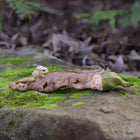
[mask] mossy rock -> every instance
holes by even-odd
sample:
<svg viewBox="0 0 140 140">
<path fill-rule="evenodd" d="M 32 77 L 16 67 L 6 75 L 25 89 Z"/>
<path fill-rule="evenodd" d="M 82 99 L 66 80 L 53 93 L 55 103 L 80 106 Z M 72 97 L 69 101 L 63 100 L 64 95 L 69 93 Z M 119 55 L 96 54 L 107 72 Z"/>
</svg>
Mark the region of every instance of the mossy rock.
<svg viewBox="0 0 140 140">
<path fill-rule="evenodd" d="M 63 70 L 76 69 L 88 69 L 85 67 L 74 66 L 64 62 L 52 57 L 51 58 L 41 54 L 36 54 L 20 56 L 10 54 L 6 55 L 0 55 L 0 123 L 0 140 L 10 139 L 11 140 L 19 140 L 34 139 L 38 140 L 40 139 L 45 140 L 46 138 L 50 140 L 54 139 L 59 140 L 65 139 L 67 140 L 71 139 L 80 140 L 78 139 L 87 140 L 91 140 L 95 137 L 95 140 L 109 139 L 113 140 L 118 139 L 129 139 L 140 138 L 139 131 L 140 133 L 140 108 L 139 99 L 140 101 L 139 79 L 135 77 L 130 76 L 126 78 L 125 75 L 118 75 L 121 77 L 127 82 L 131 82 L 135 85 L 130 88 L 121 88 L 111 91 L 103 91 L 105 92 L 91 90 L 87 90 L 61 89 L 54 92 L 48 93 L 40 93 L 32 91 L 26 92 L 20 92 L 9 89 L 8 85 L 10 82 L 18 80 L 25 77 L 30 77 L 32 72 L 37 65 L 42 65 L 48 67 L 49 71 Z M 17 60 L 16 64 L 12 62 Z"/>
<path fill-rule="evenodd" d="M 77 98 L 89 96 L 95 96 L 97 93 L 97 91 L 89 90 L 83 90 L 65 89 L 61 89 L 54 92 L 43 94 L 38 93 L 33 91 L 25 92 L 20 92 L 9 89 L 8 84 L 13 81 L 18 80 L 25 77 L 29 77 L 33 76 L 31 74 L 36 66 L 39 65 L 43 65 L 48 67 L 49 71 L 69 70 L 70 69 L 81 69 L 81 67 L 71 65 L 53 57 L 51 57 L 51 58 L 41 54 L 36 54 L 20 56 L 17 56 L 13 54 L 7 54 L 3 55 L 4 54 L 0 55 L 0 67 L 2 68 L 0 74 L 0 89 L 1 93 L 0 94 L 0 107 L 8 106 L 9 107 L 21 107 L 25 108 L 30 107 L 37 108 L 35 107 L 47 108 L 51 108 L 59 106 L 56 104 L 57 102 L 67 100 L 71 98 Z M 140 79 L 134 77 L 126 78 L 125 79 L 123 75 L 119 75 L 120 77 L 129 82 L 129 81 L 133 83 L 134 83 L 134 87 L 128 89 L 132 89 L 135 93 L 139 94 L 139 89 L 136 87 L 140 86 Z M 106 73 L 102 76 L 103 78 L 103 82 L 105 86 L 110 80 L 107 79 L 111 73 Z M 123 95 L 123 96 L 131 94 L 132 93 L 128 93 L 125 91 L 120 90 L 115 92 L 115 94 Z M 112 92 L 110 91 L 108 92 L 98 92 L 98 94 L 102 94 L 103 96 L 106 94 L 111 94 Z M 114 88 L 115 84 L 114 85 L 112 81 L 111 84 L 108 88 Z M 122 81 L 117 79 L 118 80 L 114 82 L 121 83 L 122 83 Z M 107 88 L 104 90 L 108 90 L 107 87 L 108 86 L 104 87 Z M 124 81 L 123 81 L 123 83 L 128 83 Z"/>
<path fill-rule="evenodd" d="M 20 107 L 24 108 L 31 107 L 35 108 L 39 107 L 44 108 L 49 108 L 57 107 L 57 106 L 56 102 L 65 100 L 69 98 L 73 95 L 77 97 L 74 98 L 85 96 L 89 96 L 94 92 L 91 90 L 83 90 L 65 89 L 61 89 L 57 91 L 50 93 L 43 94 L 32 91 L 26 92 L 20 92 L 9 89 L 8 85 L 10 82 L 18 80 L 25 77 L 29 77 L 33 76 L 31 74 L 34 70 L 37 65 L 43 65 L 48 67 L 49 71 L 58 71 L 64 69 L 62 70 L 76 69 L 80 69 L 80 67 L 71 65 L 55 58 L 53 57 L 50 58 L 44 55 L 39 54 L 35 54 L 22 56 L 17 56 L 13 54 L 8 54 L 4 55 L 0 55 L 0 67 L 2 67 L 0 74 L 0 92 L 1 90 L 0 97 L 0 107 L 8 106 L 9 107 Z M 19 62 L 17 63 L 14 62 Z"/>
</svg>

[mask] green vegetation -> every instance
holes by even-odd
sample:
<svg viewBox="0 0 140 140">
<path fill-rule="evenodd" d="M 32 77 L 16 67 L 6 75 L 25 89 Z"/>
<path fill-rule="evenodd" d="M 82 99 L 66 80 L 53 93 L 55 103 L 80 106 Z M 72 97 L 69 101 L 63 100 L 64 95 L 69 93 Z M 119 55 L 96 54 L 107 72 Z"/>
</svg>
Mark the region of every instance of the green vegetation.
<svg viewBox="0 0 140 140">
<path fill-rule="evenodd" d="M 47 65 L 46 68 L 47 66 L 49 71 L 49 72 L 54 71 L 58 71 L 62 70 L 60 66 L 58 65 L 54 67 L 51 65 L 48 67 Z"/>
<path fill-rule="evenodd" d="M 37 15 L 38 10 L 39 11 L 48 13 L 53 14 L 59 15 L 63 14 L 59 11 L 55 9 L 47 7 L 48 6 L 44 5 L 45 3 L 44 1 L 38 0 L 0 0 L 0 32 L 2 29 L 3 24 L 2 21 L 3 17 L 2 12 L 4 10 L 8 10 L 10 15 L 11 16 L 16 14 L 19 18 L 21 20 L 27 19 L 28 18 L 30 22 L 32 18 L 32 16 Z"/>
<path fill-rule="evenodd" d="M 1 69 L 0 72 L 1 70 L 0 77 L 0 89 L 2 90 L 6 90 L 8 89 L 8 85 L 11 81 L 16 80 L 19 76 L 20 78 L 26 76 L 31 76 L 32 71 L 33 73 L 34 68 L 21 68 L 23 67 L 17 68 L 13 68 L 12 66 L 8 66 L 4 67 L 6 66 L 3 64 L 10 63 L 16 65 L 24 62 L 28 59 L 24 58 L 11 56 L 9 54 L 9 58 L 5 58 L 8 56 L 6 55 L 0 55 L 0 63 L 2 67 L 2 68 L 6 68 L 4 69 Z"/>
<path fill-rule="evenodd" d="M 31 107 L 35 108 L 36 107 L 48 108 L 48 109 L 52 108 L 57 107 L 57 104 L 55 104 L 56 102 L 64 100 L 66 97 L 58 91 L 59 94 L 53 92 L 53 94 L 48 93 L 43 96 L 37 93 L 32 92 L 34 91 L 25 92 L 21 92 L 12 90 L 8 88 L 8 84 L 13 81 L 18 79 L 19 76 L 19 78 L 24 77 L 28 77 L 32 76 L 31 74 L 34 70 L 36 68 L 25 68 L 19 67 L 21 68 L 15 68 L 8 66 L 0 73 L 0 88 L 2 91 L 2 93 L 0 93 L 0 108 L 4 106 L 13 107 L 20 107 L 24 108 Z M 0 62 L 3 62 L 0 64 L 4 65 L 7 61 L 14 64 L 20 63 L 25 61 L 26 60 L 19 57 L 13 58 L 4 58 L 3 54 L 2 56 L 1 54 L 0 58 L 2 58 Z M 51 71 L 61 70 L 60 66 L 56 66 L 54 67 L 51 66 L 47 68 Z"/>
<path fill-rule="evenodd" d="M 9 63 L 17 65 L 15 64 L 18 64 L 23 63 L 26 59 L 27 58 L 22 58 L 18 57 L 14 58 L 2 58 L 1 56 L 0 60 L 0 64 L 5 64 Z"/>
<path fill-rule="evenodd" d="M 30 69 L 26 68 L 20 68 L 14 69 L 10 67 L 6 67 L 5 71 L 0 74 L 0 76 L 4 78 L 5 77 L 9 78 L 20 77 L 24 76 L 31 75 L 32 71 L 33 73 L 34 68 L 28 68 Z"/>
<path fill-rule="evenodd" d="M 122 91 L 118 91 L 119 94 L 123 96 L 129 96 L 130 94 Z"/>
<path fill-rule="evenodd" d="M 133 77 L 129 77 L 131 78 L 124 78 L 125 81 L 129 82 L 134 83 L 134 86 L 139 87 L 140 87 L 140 79 Z"/>
<path fill-rule="evenodd" d="M 34 12 L 38 10 L 43 11 L 47 11 L 43 5 L 42 6 L 41 2 L 38 1 L 40 0 L 29 0 L 31 1 L 27 0 L 6 0 L 7 3 L 10 8 L 14 9 L 16 13 L 17 13 L 21 20 L 23 20 L 28 14 L 29 18 Z"/>
<path fill-rule="evenodd" d="M 13 81 L 23 77 L 28 77 L 32 76 L 31 74 L 34 70 L 36 68 L 25 68 L 21 67 L 19 68 L 15 68 L 8 66 L 0 72 L 0 89 L 2 93 L 0 93 L 0 108 L 4 106 L 13 107 L 24 107 L 22 108 L 31 107 L 43 107 L 51 109 L 49 108 L 57 107 L 57 104 L 53 104 L 56 102 L 64 100 L 65 98 L 66 97 L 61 94 L 56 94 L 54 91 L 54 94 L 46 94 L 43 96 L 37 93 L 31 92 L 33 91 L 25 92 L 20 92 L 12 90 L 8 88 L 8 84 Z M 5 56 L 4 55 L 0 55 L 1 60 L 0 58 L 1 65 L 3 65 L 8 62 L 10 63 L 17 64 L 18 64 L 25 61 L 26 60 L 19 57 L 13 58 L 5 58 Z M 51 66 L 48 68 L 50 72 L 51 71 L 61 70 L 60 66 L 51 67 L 53 66 Z"/>
<path fill-rule="evenodd" d="M 116 19 L 114 18 L 118 15 L 122 16 L 124 14 L 124 10 L 110 10 L 108 11 L 98 11 L 93 14 L 83 13 L 78 14 L 77 13 L 76 18 L 80 19 L 81 18 L 91 18 L 89 19 L 89 23 L 90 23 L 94 25 L 99 25 L 99 23 L 103 20 L 108 20 L 109 24 L 113 30 L 115 27 Z"/>
<path fill-rule="evenodd" d="M 89 96 L 92 95 L 93 91 L 91 90 L 74 90 L 76 91 L 72 92 L 73 94 L 69 97 L 72 98 L 77 98 L 85 96 Z"/>
<path fill-rule="evenodd" d="M 42 95 L 39 94 L 35 92 L 31 91 L 25 92 L 21 92 L 9 89 L 9 90 L 6 91 L 2 93 L 0 93 L 0 108 L 4 106 L 7 106 L 11 108 L 16 107 L 26 108 L 30 107 L 35 108 L 39 107 L 44 108 L 49 108 L 47 109 L 53 108 L 59 106 L 56 103 L 60 101 L 62 101 L 66 99 L 69 99 L 69 95 L 71 99 L 72 98 L 76 98 L 84 96 L 88 96 L 92 95 L 93 90 L 81 90 L 61 89 L 57 91 L 49 93 Z"/>
<path fill-rule="evenodd" d="M 106 91 L 104 90 L 109 90 L 113 89 L 113 90 L 119 87 L 120 86 L 125 87 L 129 87 L 135 85 L 133 83 L 129 82 L 128 82 L 119 77 L 116 73 L 112 72 L 107 72 L 102 74 L 102 78 L 103 90 Z"/>
<path fill-rule="evenodd" d="M 0 97 L 0 107 L 7 106 L 11 108 L 12 107 L 20 107 L 24 108 L 31 107 L 35 108 L 37 107 L 46 108 L 50 109 L 51 108 L 57 107 L 57 104 L 53 104 L 59 101 L 61 101 L 65 99 L 65 97 L 61 95 L 57 96 L 51 96 L 51 94 L 39 95 L 41 94 L 35 93 L 32 91 L 26 92 L 22 92 L 11 90 L 10 90 L 4 93 Z"/>
<path fill-rule="evenodd" d="M 6 69 L 2 69 L 0 75 L 0 93 L 0 108 L 4 106 L 7 106 L 12 108 L 15 107 L 27 108 L 30 107 L 36 108 L 37 107 L 46 108 L 50 109 L 58 106 L 56 103 L 70 97 L 71 98 L 76 98 L 84 96 L 87 96 L 92 94 L 92 90 L 84 90 L 66 89 L 61 89 L 54 92 L 49 93 L 42 95 L 32 91 L 26 92 L 21 92 L 9 89 L 8 84 L 13 81 L 14 81 L 23 77 L 28 77 L 32 76 L 31 74 L 34 70 L 36 68 L 24 68 L 21 66 L 17 68 L 16 68 L 8 66 L 4 68 Z M 51 66 L 48 66 L 49 71 L 60 71 L 62 67 L 58 66 L 54 66 L 54 67 L 50 65 Z M 6 62 L 7 60 L 6 56 L 2 55 L 0 55 L 2 62 Z M 14 63 L 14 59 L 16 61 L 17 56 L 16 58 L 8 58 L 9 61 Z M 22 58 L 18 57 L 18 60 L 22 61 Z M 4 63 L 0 64 L 2 65 L 6 64 Z"/>
<path fill-rule="evenodd" d="M 8 66 L 4 71 L 0 73 L 0 89 L 4 90 L 8 89 L 8 84 L 14 80 L 12 79 L 17 79 L 18 77 L 22 78 L 20 77 L 26 77 L 24 76 L 28 77 L 31 76 L 32 71 L 33 73 L 34 68 L 28 68 L 30 69 L 25 68 L 21 68 L 13 69 L 13 68 Z"/>
<path fill-rule="evenodd" d="M 135 77 L 133 77 L 125 78 L 123 74 L 118 74 L 118 76 L 119 76 L 124 80 L 127 82 L 129 82 L 133 83 L 135 87 L 140 87 L 140 79 L 139 79 Z"/>
<path fill-rule="evenodd" d="M 14 68 L 7 66 L 9 67 L 5 67 L 7 68 L 3 71 L 5 72 L 0 73 L 0 77 L 4 78 L 5 77 L 9 78 L 20 77 L 26 76 L 30 75 L 31 77 L 31 74 L 34 70 L 36 68 L 20 68 L 12 69 Z"/>
<path fill-rule="evenodd" d="M 127 82 L 130 82 L 134 84 L 133 86 L 136 87 L 140 87 L 140 79 L 139 79 L 135 77 L 131 77 L 125 78 L 123 74 L 116 74 L 119 76 L 124 80 Z M 120 91 L 119 92 L 120 94 L 124 96 L 126 96 L 130 94 Z M 140 94 L 140 90 L 139 92 L 138 89 L 135 89 L 135 93 L 138 94 Z"/>
<path fill-rule="evenodd" d="M 67 89 L 62 89 L 64 88 L 57 90 L 57 91 L 45 94 L 38 94 L 37 92 L 31 91 L 25 92 L 21 92 L 9 89 L 8 84 L 13 81 L 21 79 L 23 77 L 28 77 L 32 76 L 31 74 L 34 70 L 34 68 L 23 68 L 25 67 L 24 64 L 17 68 L 18 67 L 10 66 L 5 66 L 4 62 L 0 66 L 4 67 L 1 69 L 0 78 L 0 108 L 4 107 L 2 106 L 7 106 L 12 108 L 17 107 L 26 108 L 30 107 L 35 108 L 41 107 L 42 108 L 49 108 L 47 109 L 53 108 L 58 106 L 57 103 L 57 102 L 62 101 L 66 99 L 72 98 L 76 98 L 93 95 L 93 90 L 85 90 Z M 118 75 L 126 81 L 134 83 L 135 86 L 139 86 L 140 84 L 140 79 L 134 78 L 124 78 L 124 76 L 122 75 Z M 57 71 L 61 70 L 61 67 L 59 66 L 54 66 L 54 67 L 50 65 L 51 66 L 48 66 L 49 71 Z M 0 55 L 0 59 L 1 57 L 5 63 L 7 59 L 7 58 L 2 55 Z M 128 94 L 123 92 L 120 92 L 118 93 L 124 96 L 127 96 Z M 78 102 L 72 105 L 73 106 L 79 105 L 82 103 L 78 103 Z M 18 57 L 19 58 L 17 59 L 22 61 L 22 58 Z M 9 58 L 10 63 L 12 59 Z M 139 94 L 139 92 L 137 91 L 135 92 Z"/>
<path fill-rule="evenodd" d="M 82 102 L 74 102 L 76 103 L 72 104 L 72 106 L 78 106 L 86 103 Z"/>
<path fill-rule="evenodd" d="M 108 21 L 109 24 L 112 29 L 114 29 L 117 22 L 117 19 L 119 23 L 124 27 L 128 26 L 130 24 L 134 27 L 136 28 L 138 24 L 140 21 L 140 3 L 138 2 L 134 2 L 131 7 L 130 11 L 128 10 L 121 9 L 119 10 L 113 10 L 101 11 L 97 11 L 93 13 L 80 13 L 75 16 L 76 18 L 80 19 L 84 18 L 88 18 L 89 19 L 89 23 L 93 24 L 94 25 L 100 25 L 98 24 L 102 21 Z"/>
</svg>

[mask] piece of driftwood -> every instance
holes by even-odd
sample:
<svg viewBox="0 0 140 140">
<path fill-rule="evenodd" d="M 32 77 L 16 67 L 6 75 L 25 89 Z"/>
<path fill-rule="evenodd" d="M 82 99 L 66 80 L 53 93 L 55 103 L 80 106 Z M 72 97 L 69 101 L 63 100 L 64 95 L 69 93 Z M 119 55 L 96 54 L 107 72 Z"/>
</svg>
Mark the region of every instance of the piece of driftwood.
<svg viewBox="0 0 140 140">
<path fill-rule="evenodd" d="M 22 79 L 16 82 L 13 82 L 9 84 L 9 87 L 16 90 L 23 91 L 27 91 L 32 90 L 42 92 L 49 92 L 65 87 L 69 87 L 77 89 L 88 89 L 88 88 L 92 89 L 103 90 L 101 75 L 101 73 L 105 70 L 77 70 L 79 71 L 73 70 L 69 70 L 71 71 L 61 71 L 49 72 L 45 75 L 42 77 L 37 78 L 31 77 Z"/>
<path fill-rule="evenodd" d="M 23 91 L 27 91 L 32 90 L 42 92 L 49 92 L 65 87 L 69 87 L 77 89 L 94 89 L 102 91 L 105 90 L 109 90 L 117 88 L 120 86 L 125 87 L 129 87 L 133 85 L 134 84 L 125 81 L 119 77 L 116 73 L 112 72 L 103 72 L 105 71 L 101 69 L 97 70 L 76 70 L 62 71 L 48 72 L 48 70 L 47 68 L 42 66 L 38 66 L 34 71 L 33 74 L 32 72 L 33 77 L 27 78 L 22 79 L 16 82 L 13 82 L 9 84 L 9 87 L 16 90 Z"/>
</svg>

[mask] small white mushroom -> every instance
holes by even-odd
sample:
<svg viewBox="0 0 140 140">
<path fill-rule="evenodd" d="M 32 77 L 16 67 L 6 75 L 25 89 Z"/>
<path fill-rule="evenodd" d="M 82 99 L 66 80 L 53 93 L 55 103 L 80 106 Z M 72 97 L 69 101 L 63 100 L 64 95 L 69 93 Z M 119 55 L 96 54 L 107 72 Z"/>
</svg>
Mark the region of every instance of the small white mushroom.
<svg viewBox="0 0 140 140">
<path fill-rule="evenodd" d="M 37 66 L 33 73 L 32 74 L 34 78 L 35 78 L 46 77 L 44 76 L 48 73 L 48 69 L 45 67 L 41 66 Z"/>
</svg>

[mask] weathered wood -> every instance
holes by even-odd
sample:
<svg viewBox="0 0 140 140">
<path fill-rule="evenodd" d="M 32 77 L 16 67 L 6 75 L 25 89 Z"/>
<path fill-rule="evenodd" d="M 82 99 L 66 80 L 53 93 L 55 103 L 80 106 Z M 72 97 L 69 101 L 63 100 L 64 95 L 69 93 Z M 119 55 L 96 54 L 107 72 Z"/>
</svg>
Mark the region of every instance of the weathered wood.
<svg viewBox="0 0 140 140">
<path fill-rule="evenodd" d="M 102 82 L 100 74 L 105 70 L 99 69 L 101 70 L 81 70 L 77 71 L 75 70 L 65 71 L 61 71 L 49 72 L 43 77 L 38 78 L 36 79 L 32 77 L 28 78 L 26 78 L 19 80 L 20 81 L 10 83 L 9 86 L 10 88 L 21 91 L 26 91 L 33 90 L 41 92 L 49 92 L 65 87 L 71 87 L 77 89 L 88 89 L 86 88 L 102 90 Z"/>
</svg>

